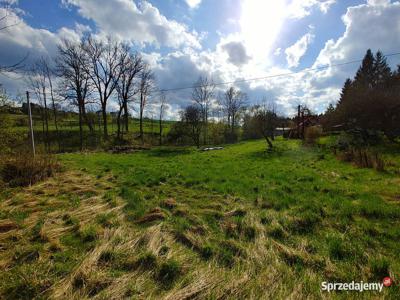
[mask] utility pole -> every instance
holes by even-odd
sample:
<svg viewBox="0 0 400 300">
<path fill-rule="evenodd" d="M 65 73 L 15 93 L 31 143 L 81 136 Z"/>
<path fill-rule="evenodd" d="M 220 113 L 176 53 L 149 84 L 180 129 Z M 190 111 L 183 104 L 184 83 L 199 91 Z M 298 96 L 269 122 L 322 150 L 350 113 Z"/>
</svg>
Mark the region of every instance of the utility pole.
<svg viewBox="0 0 400 300">
<path fill-rule="evenodd" d="M 32 116 L 30 100 L 29 93 L 28 91 L 26 92 L 27 100 L 28 110 L 29 118 L 30 134 L 31 142 L 33 157 L 35 157 L 35 149 L 34 136 L 33 129 Z"/>
</svg>

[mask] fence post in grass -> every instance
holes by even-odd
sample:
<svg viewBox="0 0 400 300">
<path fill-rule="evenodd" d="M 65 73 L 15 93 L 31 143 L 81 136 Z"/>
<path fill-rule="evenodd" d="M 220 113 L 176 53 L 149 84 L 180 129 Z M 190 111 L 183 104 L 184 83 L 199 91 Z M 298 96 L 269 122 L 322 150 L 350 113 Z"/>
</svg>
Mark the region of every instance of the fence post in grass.
<svg viewBox="0 0 400 300">
<path fill-rule="evenodd" d="M 26 92 L 27 100 L 28 110 L 29 118 L 30 136 L 32 149 L 33 157 L 35 157 L 35 149 L 34 136 L 33 129 L 32 116 L 30 100 L 29 93 L 28 91 Z"/>
</svg>

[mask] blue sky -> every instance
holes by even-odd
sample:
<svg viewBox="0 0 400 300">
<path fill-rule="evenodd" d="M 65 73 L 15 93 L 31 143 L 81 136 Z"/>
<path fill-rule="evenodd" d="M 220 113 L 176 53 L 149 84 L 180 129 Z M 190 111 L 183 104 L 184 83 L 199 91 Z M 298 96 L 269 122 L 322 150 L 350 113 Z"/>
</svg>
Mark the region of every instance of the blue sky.
<svg viewBox="0 0 400 300">
<path fill-rule="evenodd" d="M 109 35 L 132 43 L 152 65 L 161 88 L 173 88 L 193 84 L 200 75 L 212 77 L 215 82 L 232 81 L 240 79 L 266 76 L 302 70 L 306 68 L 339 63 L 362 58 L 368 48 L 389 53 L 400 51 L 400 42 L 395 37 L 400 35 L 400 5 L 398 1 L 382 0 L 354 1 L 328 0 L 155 0 L 144 1 L 123 0 L 6 0 L 12 2 L 18 25 L 0 34 L 0 64 L 7 64 L 25 52 L 29 52 L 31 61 L 40 56 L 56 56 L 56 45 L 62 37 L 77 38 L 85 33 L 92 33 L 100 38 Z M 337 101 L 341 86 L 347 77 L 352 77 L 358 65 L 288 76 L 236 85 L 249 95 L 250 103 L 256 103 L 264 99 L 276 103 L 281 113 L 290 114 L 298 103 L 304 103 L 320 113 L 330 103 Z M 170 94 L 170 117 L 190 102 L 190 90 Z M 13 78 L 12 73 L 8 76 L 0 75 L 0 83 L 9 90 L 15 93 L 24 89 L 24 82 Z M 400 62 L 399 57 L 393 57 L 389 61 L 393 67 Z"/>
<path fill-rule="evenodd" d="M 156 7 L 164 16 L 184 24 L 189 28 L 198 32 L 207 32 L 207 36 L 202 42 L 202 46 L 206 49 L 214 50 L 219 40 L 218 32 L 226 35 L 240 30 L 240 25 L 231 23 L 230 20 L 240 20 L 241 0 L 203 0 L 198 8 L 192 10 L 184 0 L 154 0 L 149 2 Z M 327 40 L 332 38 L 336 39 L 342 35 L 345 27 L 341 20 L 341 16 L 345 14 L 347 7 L 360 4 L 366 1 L 353 1 L 340 1 L 332 5 L 327 13 L 318 12 L 314 7 L 310 15 L 299 20 L 291 20 L 286 23 L 276 43 L 276 47 L 285 49 L 296 42 L 298 38 L 307 33 L 310 25 L 315 26 L 314 32 L 317 38 L 306 54 L 300 62 L 299 69 L 311 66 Z M 78 12 L 78 7 L 66 8 L 62 1 L 46 0 L 19 0 L 19 6 L 26 14 L 23 19 L 31 26 L 35 28 L 42 28 L 55 32 L 64 27 L 72 28 L 77 23 L 87 25 L 96 31 L 96 24 L 92 21 L 81 16 Z M 284 55 L 276 59 L 277 63 L 285 64 Z M 165 53 L 170 49 L 161 49 L 160 53 Z"/>
</svg>

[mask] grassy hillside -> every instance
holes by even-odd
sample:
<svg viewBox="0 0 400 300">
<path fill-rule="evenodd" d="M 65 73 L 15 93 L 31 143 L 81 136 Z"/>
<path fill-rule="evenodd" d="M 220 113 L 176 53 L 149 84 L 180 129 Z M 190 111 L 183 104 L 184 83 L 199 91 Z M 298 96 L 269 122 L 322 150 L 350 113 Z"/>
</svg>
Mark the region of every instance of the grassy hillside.
<svg viewBox="0 0 400 300">
<path fill-rule="evenodd" d="M 59 151 L 64 152 L 79 151 L 79 122 L 77 114 L 59 112 L 58 119 L 58 127 L 60 143 L 60 150 L 57 143 L 58 139 L 56 129 L 53 118 L 52 111 L 49 115 L 49 137 L 51 144 L 51 149 L 55 152 Z M 27 144 L 25 140 L 28 136 L 29 129 L 28 116 L 23 114 L 8 114 L 0 113 L 0 118 L 4 119 L 7 127 L 10 133 L 15 133 L 19 138 L 19 144 L 23 145 Z M 93 125 L 94 131 L 90 132 L 88 126 L 84 124 L 83 129 L 83 144 L 85 149 L 92 149 L 101 148 L 103 142 L 103 128 L 102 121 L 97 118 Z M 158 120 L 143 119 L 143 129 L 145 136 L 145 141 L 158 145 L 159 128 L 159 124 Z M 35 115 L 33 118 L 34 131 L 36 143 L 39 149 L 43 148 L 45 137 L 43 130 L 43 123 L 40 115 Z M 139 119 L 129 118 L 129 129 L 128 138 L 131 139 L 139 135 Z M 108 117 L 108 132 L 112 141 L 112 136 L 117 134 L 117 118 L 110 115 Z M 174 121 L 163 121 L 163 137 L 165 139 Z"/>
<path fill-rule="evenodd" d="M 29 188 L 2 192 L 0 223 L 0 267 L 5 271 L 0 274 L 0 289 L 3 298 L 10 298 L 24 291 L 26 297 L 49 297 L 57 299 L 95 297 L 100 299 L 121 298 L 211 299 L 278 298 L 304 299 L 337 298 L 369 299 L 383 296 L 394 300 L 400 292 L 398 284 L 384 290 L 382 295 L 373 292 L 329 293 L 320 291 L 321 281 L 340 282 L 362 281 L 379 282 L 389 274 L 397 283 L 400 278 L 400 175 L 394 171 L 380 173 L 369 169 L 361 169 L 339 161 L 325 150 L 301 146 L 299 142 L 278 140 L 274 153 L 266 153 L 264 141 L 247 142 L 227 147 L 221 151 L 201 152 L 188 148 L 164 148 L 123 155 L 100 153 L 59 155 L 65 170 L 57 176 L 41 184 Z M 400 161 L 395 156 L 391 170 L 399 170 Z"/>
</svg>

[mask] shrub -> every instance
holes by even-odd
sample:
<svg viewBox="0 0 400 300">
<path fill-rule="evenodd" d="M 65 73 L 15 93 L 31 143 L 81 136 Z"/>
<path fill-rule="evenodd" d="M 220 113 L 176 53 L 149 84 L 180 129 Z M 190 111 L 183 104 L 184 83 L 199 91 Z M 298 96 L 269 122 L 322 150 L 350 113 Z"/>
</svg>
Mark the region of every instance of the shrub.
<svg viewBox="0 0 400 300">
<path fill-rule="evenodd" d="M 11 187 L 24 186 L 28 186 L 45 179 L 51 176 L 61 168 L 54 158 L 48 155 L 39 155 L 34 158 L 31 155 L 21 154 L 12 157 L 7 160 L 2 168 L 1 173 L 1 177 L 4 182 L 9 184 Z"/>
<path fill-rule="evenodd" d="M 305 129 L 305 142 L 310 145 L 314 145 L 322 135 L 322 128 L 319 126 L 312 126 Z"/>
<path fill-rule="evenodd" d="M 372 168 L 378 171 L 385 171 L 385 163 L 381 156 L 376 152 L 374 152 L 368 149 L 349 147 L 348 149 L 339 154 L 339 159 L 348 162 L 352 162 L 359 167 L 364 168 Z"/>
</svg>

